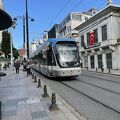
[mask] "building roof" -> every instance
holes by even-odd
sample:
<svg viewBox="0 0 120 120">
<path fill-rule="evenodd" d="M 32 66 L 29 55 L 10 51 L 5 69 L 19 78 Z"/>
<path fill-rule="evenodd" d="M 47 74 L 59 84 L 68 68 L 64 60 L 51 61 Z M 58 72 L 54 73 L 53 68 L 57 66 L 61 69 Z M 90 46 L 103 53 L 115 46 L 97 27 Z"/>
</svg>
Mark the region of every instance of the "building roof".
<svg viewBox="0 0 120 120">
<path fill-rule="evenodd" d="M 86 21 L 75 28 L 77 30 L 79 30 L 92 23 L 98 19 L 113 11 L 116 11 L 114 12 L 119 11 L 120 13 L 120 6 L 116 5 L 113 5 L 111 4 L 105 7 L 105 8 L 101 10 L 92 17 Z"/>
<path fill-rule="evenodd" d="M 4 10 L 0 9 L 0 30 L 3 30 L 9 28 L 12 24 L 12 19 Z"/>
</svg>

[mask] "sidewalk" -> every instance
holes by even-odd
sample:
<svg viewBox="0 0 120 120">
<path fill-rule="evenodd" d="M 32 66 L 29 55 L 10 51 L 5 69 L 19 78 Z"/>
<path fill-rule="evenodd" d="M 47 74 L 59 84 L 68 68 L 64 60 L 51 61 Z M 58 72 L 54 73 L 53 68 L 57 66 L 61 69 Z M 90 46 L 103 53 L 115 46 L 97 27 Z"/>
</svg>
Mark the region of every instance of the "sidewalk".
<svg viewBox="0 0 120 120">
<path fill-rule="evenodd" d="M 9 68 L 6 72 L 7 74 L 7 76 L 2 77 L 0 83 L 0 100 L 2 103 L 2 120 L 85 120 L 84 118 L 80 116 L 77 112 L 75 112 L 73 108 L 68 105 L 64 100 L 57 95 L 56 96 L 57 99 L 56 102 L 58 109 L 56 110 L 50 111 L 49 108 L 51 104 L 51 96 L 52 90 L 49 89 L 50 93 L 48 93 L 50 97 L 43 98 L 42 96 L 43 94 L 43 90 L 41 87 L 37 88 L 37 83 L 33 83 L 33 80 L 31 76 L 27 77 L 26 76 L 26 72 L 23 72 L 21 68 L 19 75 L 18 73 L 17 75 L 13 70 Z M 42 87 L 43 85 L 45 83 L 42 83 Z"/>
</svg>

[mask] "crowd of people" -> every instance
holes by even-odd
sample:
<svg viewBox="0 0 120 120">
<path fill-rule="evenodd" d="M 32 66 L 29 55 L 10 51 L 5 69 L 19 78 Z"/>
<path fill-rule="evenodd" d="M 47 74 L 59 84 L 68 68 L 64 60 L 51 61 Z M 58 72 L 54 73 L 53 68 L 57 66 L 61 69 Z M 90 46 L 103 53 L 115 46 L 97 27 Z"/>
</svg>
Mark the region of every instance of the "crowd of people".
<svg viewBox="0 0 120 120">
<path fill-rule="evenodd" d="M 27 72 L 27 76 L 31 74 L 31 62 L 25 59 L 21 62 L 20 60 L 15 60 L 13 63 L 13 67 L 12 65 L 13 69 L 14 71 L 15 69 L 16 74 L 19 74 L 20 68 L 22 65 L 23 67 L 23 71 L 26 71 Z M 5 70 L 6 72 L 7 68 L 9 68 L 11 64 L 9 63 L 4 63 L 4 64 L 3 66 L 0 62 L 0 72 L 2 68 L 4 70 Z"/>
</svg>

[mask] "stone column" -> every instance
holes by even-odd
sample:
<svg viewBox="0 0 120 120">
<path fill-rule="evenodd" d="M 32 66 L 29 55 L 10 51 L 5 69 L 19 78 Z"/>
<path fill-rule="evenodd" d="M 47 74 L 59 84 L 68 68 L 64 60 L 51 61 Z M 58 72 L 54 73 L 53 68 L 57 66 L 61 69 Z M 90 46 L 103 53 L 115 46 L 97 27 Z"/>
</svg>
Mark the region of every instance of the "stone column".
<svg viewBox="0 0 120 120">
<path fill-rule="evenodd" d="M 94 58 L 95 56 L 95 68 L 98 68 L 98 63 L 97 54 L 95 54 Z"/>
<path fill-rule="evenodd" d="M 119 44 L 118 51 L 118 60 L 117 58 L 118 65 L 118 69 L 120 69 L 120 60 L 119 62 L 120 58 L 120 46 Z"/>
<path fill-rule="evenodd" d="M 118 56 L 119 52 L 118 54 L 118 51 L 114 52 L 112 52 L 112 69 L 118 69 L 119 60 L 120 60 Z"/>
<path fill-rule="evenodd" d="M 90 59 L 90 55 L 88 55 L 88 69 L 91 69 Z"/>
<path fill-rule="evenodd" d="M 104 53 L 103 52 L 102 56 L 103 68 L 106 69 L 107 69 L 106 58 L 106 54 Z"/>
</svg>

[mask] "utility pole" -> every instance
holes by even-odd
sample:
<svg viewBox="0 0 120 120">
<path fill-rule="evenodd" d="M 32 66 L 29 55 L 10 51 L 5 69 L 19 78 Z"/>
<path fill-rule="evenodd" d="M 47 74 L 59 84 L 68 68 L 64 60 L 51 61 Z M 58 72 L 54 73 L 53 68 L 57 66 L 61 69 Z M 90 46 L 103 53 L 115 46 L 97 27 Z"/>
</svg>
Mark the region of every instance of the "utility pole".
<svg viewBox="0 0 120 120">
<path fill-rule="evenodd" d="M 26 39 L 27 45 L 27 57 L 29 60 L 29 35 L 28 28 L 29 30 L 28 25 L 28 0 L 26 0 L 26 37 L 27 41 Z"/>
</svg>

